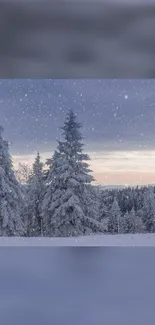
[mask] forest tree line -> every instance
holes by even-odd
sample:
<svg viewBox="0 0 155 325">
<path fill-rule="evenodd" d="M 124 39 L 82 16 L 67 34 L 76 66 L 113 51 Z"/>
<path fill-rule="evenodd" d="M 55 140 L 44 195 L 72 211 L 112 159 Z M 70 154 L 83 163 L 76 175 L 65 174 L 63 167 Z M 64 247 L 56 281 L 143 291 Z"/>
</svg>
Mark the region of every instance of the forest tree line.
<svg viewBox="0 0 155 325">
<path fill-rule="evenodd" d="M 83 138 L 81 134 L 81 124 L 77 122 L 76 116 L 71 109 L 67 115 L 62 131 L 62 141 L 58 141 L 57 148 L 52 157 L 43 164 L 39 152 L 37 155 L 31 169 L 27 164 L 20 164 L 18 170 L 14 171 L 12 162 L 12 158 L 9 152 L 8 142 L 2 138 L 3 128 L 0 126 L 0 236 L 22 236 L 31 237 L 35 236 L 62 237 L 97 234 L 140 233 L 151 233 L 155 232 L 155 186 L 150 186 L 146 187 L 126 188 L 119 190 L 104 190 L 97 186 L 92 185 L 93 179 L 89 165 L 89 156 L 83 152 Z"/>
</svg>

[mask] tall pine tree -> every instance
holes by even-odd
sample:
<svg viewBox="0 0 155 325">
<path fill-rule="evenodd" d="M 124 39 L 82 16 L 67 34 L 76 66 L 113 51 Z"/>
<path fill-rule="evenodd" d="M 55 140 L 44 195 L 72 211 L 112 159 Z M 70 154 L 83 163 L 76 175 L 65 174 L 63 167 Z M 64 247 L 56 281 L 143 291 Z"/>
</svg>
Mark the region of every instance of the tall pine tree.
<svg viewBox="0 0 155 325">
<path fill-rule="evenodd" d="M 130 225 L 130 214 L 127 210 L 125 214 L 126 215 L 121 215 L 120 220 L 120 232 L 121 234 L 125 234 L 129 233 Z"/>
<path fill-rule="evenodd" d="M 76 115 L 70 110 L 67 116 L 67 118 L 62 129 L 63 131 L 64 141 L 58 141 L 58 147 L 54 154 L 52 161 L 52 166 L 48 175 L 47 186 L 43 204 L 44 218 L 46 225 L 47 235 L 52 236 L 76 236 L 84 234 L 90 234 L 96 232 L 100 233 L 104 231 L 103 226 L 96 220 L 92 216 L 90 217 L 89 213 L 91 205 L 91 200 L 88 194 L 87 184 L 92 182 L 93 178 L 90 174 L 89 166 L 87 162 L 89 159 L 88 155 L 83 153 L 83 148 L 81 132 L 80 133 L 81 124 L 76 121 Z"/>
<path fill-rule="evenodd" d="M 134 234 L 135 233 L 143 233 L 145 229 L 142 219 L 139 217 L 135 211 L 134 207 L 133 207 L 129 215 L 130 219 L 130 227 L 129 232 Z"/>
<path fill-rule="evenodd" d="M 13 169 L 12 162 L 8 147 L 8 142 L 4 140 L 2 136 L 3 129 L 0 125 L 0 236 L 19 236 L 24 235 L 24 224 L 22 218 L 22 208 L 24 204 L 24 200 L 23 199 L 21 190 L 19 185 L 15 177 Z"/>
<path fill-rule="evenodd" d="M 43 233 L 42 212 L 42 208 L 41 207 L 45 188 L 44 177 L 43 164 L 41 161 L 40 154 L 38 153 L 36 158 L 35 159 L 32 170 L 32 174 L 28 182 L 28 211 L 27 228 L 28 236 L 41 236 Z"/>
<path fill-rule="evenodd" d="M 144 193 L 143 211 L 143 220 L 146 230 L 146 231 L 150 233 L 155 232 L 155 197 L 154 192 L 152 187 L 150 187 L 146 189 Z"/>
<path fill-rule="evenodd" d="M 115 197 L 111 208 L 110 211 L 109 217 L 108 230 L 110 233 L 115 234 L 120 233 L 120 225 L 121 211 L 116 198 Z"/>
</svg>

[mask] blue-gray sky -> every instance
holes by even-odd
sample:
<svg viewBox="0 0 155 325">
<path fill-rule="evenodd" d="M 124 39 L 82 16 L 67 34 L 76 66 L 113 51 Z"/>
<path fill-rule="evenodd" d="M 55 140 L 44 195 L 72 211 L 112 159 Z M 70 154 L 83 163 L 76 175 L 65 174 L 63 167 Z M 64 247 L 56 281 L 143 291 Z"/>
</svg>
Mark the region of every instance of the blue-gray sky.
<svg viewBox="0 0 155 325">
<path fill-rule="evenodd" d="M 71 107 L 77 115 L 78 119 L 83 125 L 83 134 L 85 138 L 85 150 L 90 154 L 92 167 L 96 178 L 99 183 L 106 184 L 142 184 L 155 182 L 155 84 L 155 80 L 114 80 L 110 79 L 66 80 L 54 80 L 16 79 L 14 80 L 0 80 L 0 124 L 5 128 L 4 137 L 11 142 L 11 153 L 13 154 L 14 162 L 24 161 L 31 162 L 36 151 L 40 150 L 43 158 L 50 157 L 56 146 L 56 139 L 60 137 L 60 127 L 62 126 L 67 110 Z"/>
</svg>

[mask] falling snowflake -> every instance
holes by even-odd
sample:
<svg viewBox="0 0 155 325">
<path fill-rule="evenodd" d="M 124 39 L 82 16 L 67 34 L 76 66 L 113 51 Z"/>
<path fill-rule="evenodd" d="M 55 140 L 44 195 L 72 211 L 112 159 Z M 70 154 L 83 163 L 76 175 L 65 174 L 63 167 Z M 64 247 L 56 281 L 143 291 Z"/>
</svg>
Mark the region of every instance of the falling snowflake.
<svg viewBox="0 0 155 325">
<path fill-rule="evenodd" d="M 123 97 L 127 100 L 128 99 L 128 95 L 127 94 Z"/>
</svg>

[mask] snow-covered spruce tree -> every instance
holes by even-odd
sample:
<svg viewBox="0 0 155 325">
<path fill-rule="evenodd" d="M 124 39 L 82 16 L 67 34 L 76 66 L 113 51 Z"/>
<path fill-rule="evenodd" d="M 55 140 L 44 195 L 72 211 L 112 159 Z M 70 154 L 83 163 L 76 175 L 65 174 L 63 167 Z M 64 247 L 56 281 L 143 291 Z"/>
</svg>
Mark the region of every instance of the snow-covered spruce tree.
<svg viewBox="0 0 155 325">
<path fill-rule="evenodd" d="M 108 232 L 112 233 L 113 234 L 119 233 L 120 231 L 120 223 L 121 211 L 116 198 L 115 197 L 111 208 L 110 211 L 108 223 Z"/>
<path fill-rule="evenodd" d="M 105 196 L 104 190 L 103 189 L 100 193 L 99 198 L 99 218 L 98 220 L 103 224 L 105 228 L 105 232 L 108 232 L 108 227 L 110 215 L 110 212 L 107 206 L 104 202 Z"/>
<path fill-rule="evenodd" d="M 102 198 L 101 199 L 103 203 L 104 203 L 107 208 L 107 209 L 109 212 L 111 208 L 115 197 L 115 195 L 114 195 L 112 190 L 106 189 L 104 190 L 102 190 L 101 193 Z"/>
<path fill-rule="evenodd" d="M 124 214 L 126 215 L 121 215 L 120 220 L 120 233 L 123 234 L 129 233 L 130 223 L 130 215 L 128 211 Z"/>
<path fill-rule="evenodd" d="M 76 115 L 70 110 L 67 116 L 67 118 L 64 124 L 63 131 L 64 141 L 58 141 L 58 147 L 54 154 L 52 161 L 52 166 L 49 172 L 45 196 L 44 198 L 43 207 L 44 218 L 46 226 L 46 234 L 49 236 L 76 236 L 84 234 L 99 233 L 104 232 L 104 227 L 96 220 L 92 216 L 90 217 L 89 213 L 91 209 L 91 200 L 88 194 L 87 184 L 92 182 L 93 178 L 90 174 L 89 166 L 87 162 L 89 159 L 88 155 L 84 154 L 83 151 L 82 137 L 80 132 L 81 124 L 76 121 Z"/>
<path fill-rule="evenodd" d="M 0 125 L 0 236 L 20 236 L 24 235 L 24 225 L 21 213 L 24 202 L 21 190 L 19 185 L 15 177 L 13 169 L 12 162 L 8 147 L 8 142 L 4 140 L 2 136 L 3 129 Z"/>
<path fill-rule="evenodd" d="M 128 214 L 128 218 L 127 222 L 128 220 L 126 227 L 128 233 L 135 233 L 137 232 L 136 221 L 136 216 L 134 207 L 133 206 L 131 210 Z"/>
<path fill-rule="evenodd" d="M 110 211 L 109 213 L 109 211 L 110 209 L 106 201 L 105 194 L 106 193 L 103 189 L 100 193 L 99 200 L 99 219 L 100 221 L 104 219 L 104 218 L 108 218 L 109 216 Z"/>
<path fill-rule="evenodd" d="M 42 207 L 41 209 L 45 188 L 44 177 L 43 164 L 41 161 L 40 154 L 38 153 L 35 159 L 32 170 L 32 174 L 31 175 L 28 182 L 28 207 L 27 212 L 28 210 L 27 223 L 27 232 L 28 236 L 40 236 L 43 234 L 42 211 Z"/>
<path fill-rule="evenodd" d="M 143 233 L 145 229 L 142 219 L 136 214 L 134 207 L 133 207 L 129 214 L 129 233 Z"/>
<path fill-rule="evenodd" d="M 51 168 L 52 168 L 52 158 L 48 159 L 47 158 L 45 165 L 44 174 L 44 178 L 45 184 L 47 182 Z"/>
<path fill-rule="evenodd" d="M 124 216 L 123 215 L 120 219 L 120 233 L 133 233 L 131 234 L 140 233 L 144 233 L 145 231 L 145 227 L 141 218 L 139 217 L 135 211 L 134 206 L 129 213 L 128 211 L 127 211 Z"/>
<path fill-rule="evenodd" d="M 145 226 L 146 230 L 146 232 L 152 233 L 155 232 L 155 197 L 154 192 L 152 187 L 148 187 L 150 188 L 145 189 L 144 196 L 143 207 L 142 212 L 143 210 L 143 222 Z"/>
<path fill-rule="evenodd" d="M 100 194 L 98 190 L 97 186 L 92 186 L 92 184 L 87 184 L 86 188 L 87 192 L 86 194 L 87 200 L 87 211 L 85 211 L 85 214 L 99 221 L 99 202 L 100 204 L 99 198 L 99 194 Z"/>
</svg>

